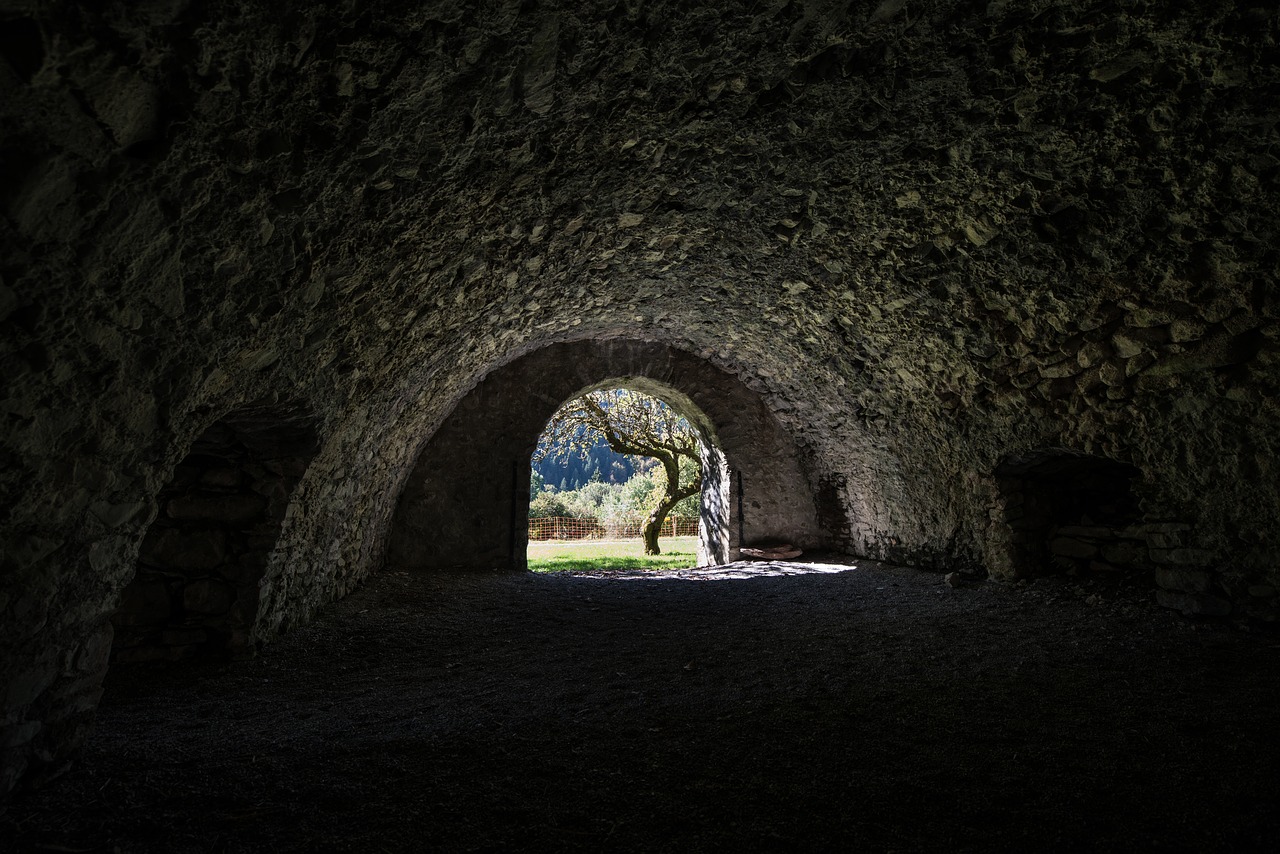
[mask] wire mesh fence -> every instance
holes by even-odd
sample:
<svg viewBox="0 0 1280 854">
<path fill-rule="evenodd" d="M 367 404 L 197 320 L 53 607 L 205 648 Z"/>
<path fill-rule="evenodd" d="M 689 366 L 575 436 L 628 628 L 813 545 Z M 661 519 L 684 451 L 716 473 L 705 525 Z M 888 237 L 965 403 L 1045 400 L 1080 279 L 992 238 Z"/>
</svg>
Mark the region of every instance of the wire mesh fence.
<svg viewBox="0 0 1280 854">
<path fill-rule="evenodd" d="M 610 518 L 606 519 L 555 517 L 529 518 L 529 541 L 599 539 L 636 539 L 642 536 L 645 520 L 641 518 Z M 659 532 L 659 537 L 692 536 L 698 534 L 698 519 L 669 516 L 664 521 Z"/>
</svg>

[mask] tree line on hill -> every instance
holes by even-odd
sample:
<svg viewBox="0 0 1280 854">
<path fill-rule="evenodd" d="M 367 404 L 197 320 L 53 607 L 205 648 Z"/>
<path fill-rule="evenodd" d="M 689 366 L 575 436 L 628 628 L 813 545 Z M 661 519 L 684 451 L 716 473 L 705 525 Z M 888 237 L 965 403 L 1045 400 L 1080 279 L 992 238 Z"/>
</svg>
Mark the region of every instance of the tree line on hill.
<svg viewBox="0 0 1280 854">
<path fill-rule="evenodd" d="M 589 483 L 596 481 L 612 484 L 625 484 L 637 471 L 636 461 L 629 455 L 619 454 L 611 450 L 603 439 L 579 453 L 560 456 L 548 453 L 544 447 L 545 439 L 540 444 L 541 457 L 536 453 L 531 486 L 531 499 L 549 487 L 552 491 L 565 492 L 577 490 Z"/>
<path fill-rule="evenodd" d="M 563 517 L 567 518 L 594 519 L 604 522 L 615 519 L 642 519 L 649 515 L 662 496 L 665 485 L 665 475 L 660 466 L 651 463 L 635 473 L 624 483 L 609 483 L 598 479 L 592 480 L 575 489 L 560 490 L 547 484 L 540 484 L 536 472 L 529 508 L 529 518 Z M 699 510 L 698 496 L 694 494 L 676 503 L 666 514 L 686 518 L 697 518 Z"/>
</svg>

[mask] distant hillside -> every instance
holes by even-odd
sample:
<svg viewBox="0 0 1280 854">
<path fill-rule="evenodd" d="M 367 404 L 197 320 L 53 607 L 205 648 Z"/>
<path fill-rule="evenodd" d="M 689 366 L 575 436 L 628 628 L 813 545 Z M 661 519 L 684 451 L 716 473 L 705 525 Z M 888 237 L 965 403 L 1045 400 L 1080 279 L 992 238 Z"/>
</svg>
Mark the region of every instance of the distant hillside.
<svg viewBox="0 0 1280 854">
<path fill-rule="evenodd" d="M 551 486 L 560 491 L 577 489 L 589 482 L 598 474 L 601 481 L 623 484 L 635 473 L 637 467 L 630 456 L 615 454 L 602 439 L 596 445 L 589 449 L 585 457 L 574 453 L 563 459 L 549 455 L 533 465 L 535 489 L 542 484 Z"/>
</svg>

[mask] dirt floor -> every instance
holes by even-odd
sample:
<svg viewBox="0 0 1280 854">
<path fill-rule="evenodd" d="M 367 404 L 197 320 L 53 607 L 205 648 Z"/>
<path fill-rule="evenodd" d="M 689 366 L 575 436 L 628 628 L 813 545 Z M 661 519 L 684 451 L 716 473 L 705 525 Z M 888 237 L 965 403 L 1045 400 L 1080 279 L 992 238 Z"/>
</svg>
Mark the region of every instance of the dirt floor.
<svg viewBox="0 0 1280 854">
<path fill-rule="evenodd" d="M 585 850 L 705 851 L 814 850 L 1280 850 L 1280 637 L 1187 620 L 1151 604 L 1149 588 L 1061 578 L 1014 586 L 985 582 L 953 589 L 938 575 L 858 561 L 754 565 L 661 573 L 440 575 L 381 574 L 308 626 L 272 644 L 256 660 L 222 665 L 118 669 L 109 680 L 95 736 L 75 769 L 41 789 L 16 798 L 0 820 L 0 850 L 13 851 L 219 852 Z"/>
</svg>

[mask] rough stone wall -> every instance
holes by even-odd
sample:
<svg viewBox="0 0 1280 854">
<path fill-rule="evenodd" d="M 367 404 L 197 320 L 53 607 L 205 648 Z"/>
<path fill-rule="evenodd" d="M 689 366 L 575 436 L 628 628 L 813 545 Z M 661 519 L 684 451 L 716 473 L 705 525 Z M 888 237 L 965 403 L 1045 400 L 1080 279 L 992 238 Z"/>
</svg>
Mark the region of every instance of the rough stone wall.
<svg viewBox="0 0 1280 854">
<path fill-rule="evenodd" d="M 252 654 L 266 572 L 294 490 L 316 450 L 316 437 L 306 407 L 273 405 L 244 407 L 215 423 L 195 441 L 191 453 L 176 467 L 172 481 L 160 491 L 158 515 L 142 541 L 136 574 L 125 587 L 114 620 L 113 662 L 176 659 L 204 656 L 243 656 Z"/>
<path fill-rule="evenodd" d="M 596 388 L 623 386 L 658 396 L 687 418 L 713 453 L 703 462 L 708 494 L 699 560 L 722 563 L 735 553 L 740 535 L 749 544 L 777 537 L 809 549 L 828 545 L 816 522 L 811 486 L 801 468 L 794 442 L 785 434 L 759 396 L 729 374 L 688 353 L 652 342 L 607 339 L 578 341 L 546 347 L 495 370 L 467 394 L 423 448 L 400 496 L 391 539 L 390 563 L 398 567 L 525 568 L 531 456 L 546 422 L 564 402 Z M 737 489 L 743 495 L 741 525 L 737 512 Z M 738 475 L 732 483 L 725 477 L 724 466 Z"/>
<path fill-rule="evenodd" d="M 827 530 L 851 551 L 934 565 L 980 564 L 998 493 L 992 474 L 1005 456 L 1061 447 L 1128 463 L 1140 471 L 1144 515 L 1187 526 L 1166 535 L 1195 559 L 1181 584 L 1249 591 L 1280 583 L 1277 366 L 1277 11 L 1249 3 L 1027 2 L 533 3 L 173 4 L 0 5 L 0 376 L 3 521 L 0 525 L 0 787 L 59 764 L 81 739 L 95 703 L 112 613 L 162 489 L 201 431 L 237 405 L 271 396 L 309 401 L 323 442 L 292 500 L 261 597 L 263 637 L 347 591 L 384 558 L 393 510 L 423 440 L 491 369 L 558 341 L 615 334 L 658 341 L 701 357 L 759 393 L 798 448 Z"/>
</svg>

